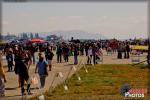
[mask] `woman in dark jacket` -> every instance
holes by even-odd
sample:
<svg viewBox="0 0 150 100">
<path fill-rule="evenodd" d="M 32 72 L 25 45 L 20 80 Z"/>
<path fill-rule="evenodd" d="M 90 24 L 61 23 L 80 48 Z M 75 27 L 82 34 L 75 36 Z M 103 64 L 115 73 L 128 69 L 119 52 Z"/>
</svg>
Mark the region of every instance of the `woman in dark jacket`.
<svg viewBox="0 0 150 100">
<path fill-rule="evenodd" d="M 20 53 L 16 55 L 15 64 L 15 73 L 18 74 L 21 82 L 21 92 L 23 96 L 25 91 L 24 86 L 24 82 L 26 81 L 28 84 L 29 77 L 28 70 L 27 66 L 22 58 L 23 58 L 21 54 L 21 52 L 18 52 Z M 27 85 L 27 90 L 28 94 L 31 94 L 30 89 L 30 84 Z"/>
</svg>

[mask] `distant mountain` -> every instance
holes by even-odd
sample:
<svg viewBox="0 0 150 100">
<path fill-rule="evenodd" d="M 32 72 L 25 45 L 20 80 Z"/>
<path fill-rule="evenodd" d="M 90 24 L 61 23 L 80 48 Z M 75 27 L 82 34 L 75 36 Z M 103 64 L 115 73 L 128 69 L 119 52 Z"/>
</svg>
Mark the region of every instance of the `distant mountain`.
<svg viewBox="0 0 150 100">
<path fill-rule="evenodd" d="M 61 36 L 66 40 L 70 39 L 68 40 L 70 40 L 72 36 L 74 39 L 97 39 L 95 40 L 100 39 L 108 39 L 106 37 L 100 34 L 86 32 L 84 31 L 77 30 L 65 31 L 59 30 L 57 31 L 47 32 L 43 32 L 39 34 L 40 36 L 44 37 L 50 35 L 54 35 Z"/>
</svg>

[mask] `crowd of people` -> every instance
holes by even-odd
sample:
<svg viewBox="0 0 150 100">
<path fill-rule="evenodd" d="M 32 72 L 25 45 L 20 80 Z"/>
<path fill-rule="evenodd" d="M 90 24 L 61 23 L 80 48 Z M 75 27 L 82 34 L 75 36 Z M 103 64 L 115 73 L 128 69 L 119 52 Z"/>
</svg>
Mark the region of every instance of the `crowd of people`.
<svg viewBox="0 0 150 100">
<path fill-rule="evenodd" d="M 26 82 L 27 86 L 27 93 L 30 94 L 31 94 L 30 88 L 30 84 L 29 80 L 30 78 L 29 73 L 30 67 L 32 64 L 36 66 L 35 71 L 35 73 L 38 73 L 40 78 L 41 88 L 43 88 L 45 84 L 46 75 L 47 77 L 48 75 L 48 68 L 50 72 L 52 69 L 52 62 L 54 54 L 53 47 L 52 47 L 48 44 L 37 43 L 37 44 L 24 45 L 18 44 L 7 44 L 1 51 L 1 55 L 7 56 L 6 57 L 8 68 L 8 72 L 12 72 L 14 71 L 17 76 L 18 74 L 18 79 L 19 87 L 21 87 L 21 92 L 22 96 L 25 92 L 25 90 L 24 88 Z M 97 45 L 96 43 L 87 43 L 86 45 L 82 43 L 66 43 L 62 42 L 64 43 L 59 43 L 55 46 L 57 46 L 56 52 L 57 58 L 57 62 L 60 63 L 65 62 L 69 62 L 69 58 L 70 56 L 74 56 L 74 60 L 73 64 L 77 65 L 78 63 L 78 55 L 83 56 L 85 53 L 88 58 L 88 59 L 87 63 L 90 64 L 95 64 L 97 63 L 96 60 L 100 54 L 102 54 L 101 50 L 100 49 Z M 38 52 L 38 61 L 36 62 L 37 57 L 36 56 L 36 52 Z M 6 78 L 4 77 L 2 78 L 1 76 L 0 80 L 4 79 L 6 83 Z M 93 61 L 91 61 L 92 59 L 93 56 Z M 2 84 L 2 83 L 0 84 L 1 86 Z M 96 56 L 97 54 L 97 58 Z M 4 73 L 3 71 L 2 73 Z M 3 74 L 2 76 L 4 76 Z"/>
<path fill-rule="evenodd" d="M 53 58 L 55 54 L 57 58 L 57 63 L 68 62 L 70 61 L 70 56 L 73 56 L 73 64 L 76 65 L 78 64 L 78 57 L 81 56 L 86 56 L 87 58 L 87 64 L 97 64 L 100 59 L 102 59 L 103 55 L 103 50 L 106 50 L 106 52 L 117 53 L 117 57 L 118 59 L 122 59 L 124 53 L 124 58 L 129 58 L 130 52 L 130 46 L 129 42 L 113 41 L 112 42 L 108 41 L 103 42 L 99 41 L 93 42 L 89 41 L 91 42 L 85 42 L 75 43 L 71 42 L 67 43 L 64 42 L 56 44 L 56 50 L 54 50 L 52 46 L 48 43 L 34 43 L 26 45 L 24 44 L 6 44 L 1 50 L 1 56 L 5 54 L 7 62 L 8 68 L 8 72 L 10 72 L 14 71 L 16 75 L 19 75 L 18 79 L 19 87 L 21 87 L 21 94 L 23 95 L 25 92 L 24 85 L 25 87 L 25 81 L 27 85 L 27 94 L 31 94 L 30 86 L 31 84 L 29 81 L 30 77 L 29 72 L 31 64 L 36 66 L 35 71 L 35 73 L 38 73 L 40 78 L 41 87 L 42 89 L 45 85 L 45 81 L 48 74 L 48 68 L 50 72 L 51 71 L 53 66 Z M 4 88 L 6 88 L 2 85 L 5 84 L 2 81 L 6 82 L 6 77 L 5 77 L 2 65 L 0 65 L 0 94 L 4 94 Z M 36 56 L 37 52 L 38 54 L 38 59 Z"/>
<path fill-rule="evenodd" d="M 27 86 L 27 93 L 30 94 L 31 94 L 30 87 L 31 84 L 30 79 L 29 72 L 31 64 L 36 65 L 35 74 L 36 73 L 38 72 L 40 79 L 41 84 L 41 88 L 45 87 L 44 86 L 45 80 L 45 78 L 48 74 L 47 70 L 47 66 L 49 66 L 49 70 L 51 71 L 51 62 L 54 55 L 50 48 L 51 47 L 47 47 L 45 55 L 43 57 L 42 51 L 39 52 L 38 60 L 37 64 L 36 64 L 35 59 L 35 53 L 37 52 L 36 48 L 37 50 L 36 46 L 32 45 L 25 46 L 21 45 L 8 45 L 10 44 L 6 45 L 2 53 L 1 52 L 1 56 L 3 55 L 7 56 L 6 57 L 8 68 L 8 72 L 10 72 L 14 71 L 17 76 L 18 74 L 18 79 L 19 87 L 21 87 L 21 93 L 23 96 L 25 92 L 26 92 L 24 87 L 26 82 Z M 4 94 L 4 91 L 1 91 L 2 90 L 4 90 L 4 86 L 3 88 L 0 88 L 0 92 L 3 92 L 0 94 Z M 1 78 L 0 77 L 1 81 L 0 87 L 3 83 L 2 82 L 3 79 L 6 80 L 6 78 Z M 4 73 L 4 71 L 0 71 L 2 72 L 3 75 Z"/>
</svg>

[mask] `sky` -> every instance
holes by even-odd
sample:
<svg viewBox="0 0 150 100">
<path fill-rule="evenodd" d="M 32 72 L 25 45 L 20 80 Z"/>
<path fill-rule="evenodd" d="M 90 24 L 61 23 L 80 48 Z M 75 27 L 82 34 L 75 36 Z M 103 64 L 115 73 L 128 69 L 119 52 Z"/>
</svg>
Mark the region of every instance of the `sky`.
<svg viewBox="0 0 150 100">
<path fill-rule="evenodd" d="M 127 38 L 131 38 L 135 37 L 140 38 L 147 38 L 148 24 L 148 16 L 147 12 L 148 6 L 147 2 L 33 2 L 30 2 L 26 3 L 2 3 L 2 33 L 5 34 L 9 33 L 11 34 L 25 32 L 48 32 L 60 30 L 66 31 L 75 30 L 80 30 L 88 32 L 101 34 L 106 37 L 109 38 L 115 38 L 113 37 L 120 39 Z"/>
</svg>

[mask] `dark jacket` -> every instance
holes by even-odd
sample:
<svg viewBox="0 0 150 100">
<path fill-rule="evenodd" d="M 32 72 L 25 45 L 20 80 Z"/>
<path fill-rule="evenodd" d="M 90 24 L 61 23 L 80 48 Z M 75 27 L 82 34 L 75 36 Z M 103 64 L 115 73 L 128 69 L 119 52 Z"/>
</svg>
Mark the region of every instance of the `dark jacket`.
<svg viewBox="0 0 150 100">
<path fill-rule="evenodd" d="M 49 60 L 52 60 L 54 55 L 53 52 L 48 51 L 46 55 L 48 57 L 45 57 Z"/>
<path fill-rule="evenodd" d="M 56 53 L 56 54 L 61 55 L 62 53 L 62 48 L 60 47 L 58 47 Z"/>
<path fill-rule="evenodd" d="M 79 53 L 76 47 L 74 49 L 74 56 L 78 56 L 79 54 Z"/>
<path fill-rule="evenodd" d="M 126 51 L 129 52 L 130 52 L 130 48 L 129 45 L 126 45 Z"/>
<path fill-rule="evenodd" d="M 6 57 L 7 61 L 9 62 L 13 62 L 13 55 L 12 54 L 8 54 Z"/>
<path fill-rule="evenodd" d="M 19 76 L 24 78 L 27 79 L 29 78 L 28 71 L 27 67 L 23 60 L 19 57 L 16 59 L 15 66 L 15 68 L 14 69 L 16 74 L 20 75 Z"/>
</svg>

